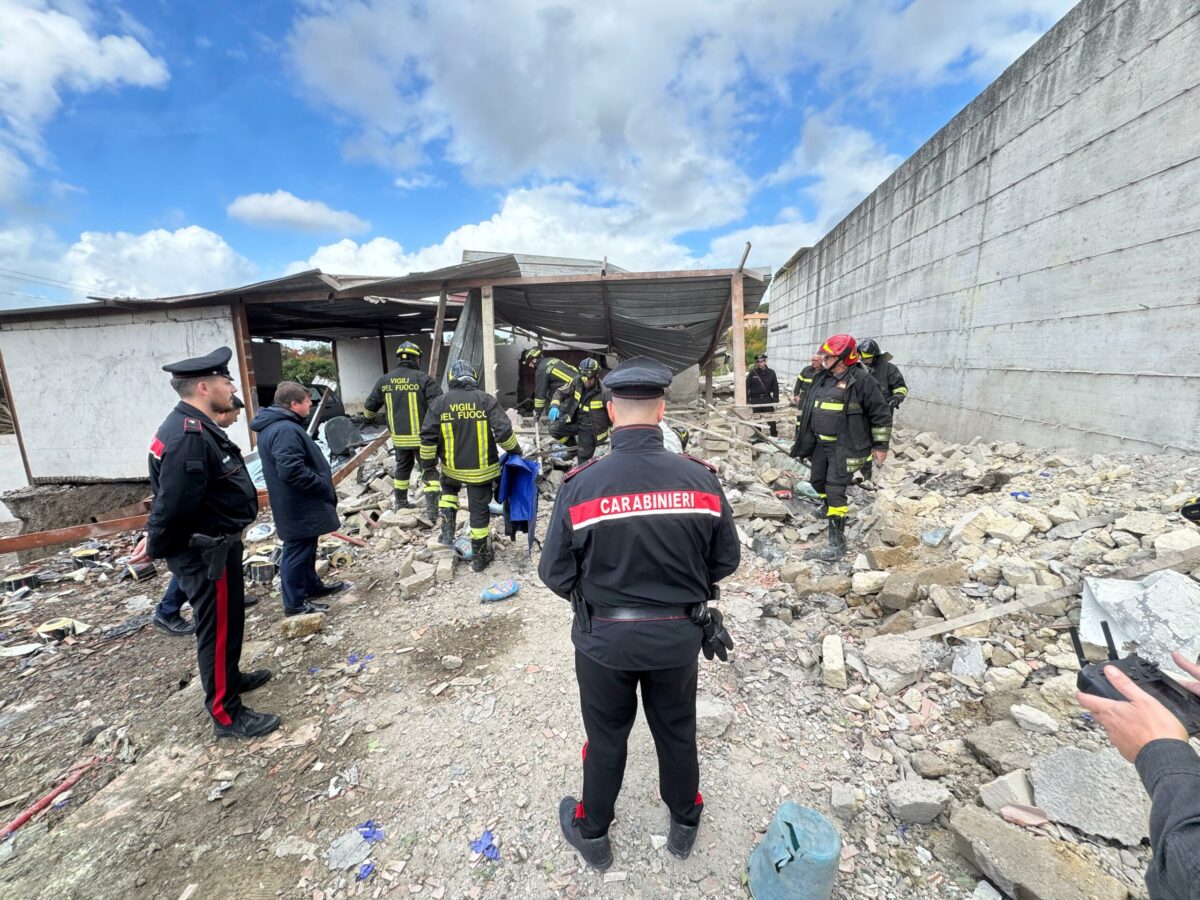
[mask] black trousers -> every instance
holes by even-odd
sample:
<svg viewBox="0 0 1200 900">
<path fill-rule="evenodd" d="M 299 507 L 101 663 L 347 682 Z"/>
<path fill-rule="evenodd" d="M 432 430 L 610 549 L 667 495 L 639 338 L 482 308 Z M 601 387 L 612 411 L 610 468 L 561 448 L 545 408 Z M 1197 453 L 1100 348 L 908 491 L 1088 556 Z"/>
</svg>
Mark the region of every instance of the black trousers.
<svg viewBox="0 0 1200 900">
<path fill-rule="evenodd" d="M 637 714 L 637 687 L 641 687 L 643 705 L 658 755 L 660 793 L 674 820 L 691 825 L 698 824 L 704 803 L 698 790 L 699 774 L 696 735 L 697 662 L 678 668 L 644 671 L 611 670 L 577 651 L 575 660 L 583 720 L 587 737 L 583 750 L 583 789 L 576 815 L 582 835 L 594 838 L 606 833 L 614 817 L 615 803 L 621 787 L 627 756 L 627 741 Z"/>
<path fill-rule="evenodd" d="M 197 549 L 167 558 L 167 564 L 192 606 L 196 630 L 198 670 L 205 696 L 205 705 L 213 719 L 219 724 L 228 725 L 237 718 L 241 709 L 239 661 L 242 647 L 244 626 L 244 588 L 242 564 L 243 546 L 236 542 L 228 553 L 225 570 L 216 581 L 209 580 L 206 565 Z"/>
<path fill-rule="evenodd" d="M 474 541 L 488 537 L 490 522 L 490 512 L 489 505 L 493 496 L 493 482 L 479 484 L 465 484 L 443 474 L 441 478 L 441 497 L 438 506 L 444 510 L 458 510 L 458 494 L 463 487 L 467 489 L 470 535 Z"/>
<path fill-rule="evenodd" d="M 322 584 L 315 571 L 317 550 L 319 538 L 315 537 L 287 540 L 283 542 L 279 565 L 282 598 L 285 609 L 297 609 L 303 606 L 306 599 L 315 596 L 321 588 Z"/>
<path fill-rule="evenodd" d="M 595 454 L 597 443 L 595 434 L 590 425 L 581 425 L 577 423 L 560 419 L 550 424 L 551 436 L 568 446 L 577 446 L 577 462 L 581 464 L 591 459 Z"/>
<path fill-rule="evenodd" d="M 840 474 L 836 456 L 836 443 L 819 441 L 810 459 L 811 470 L 810 483 L 816 492 L 826 499 L 830 516 L 845 516 L 848 508 L 847 487 L 850 481 L 850 476 Z"/>
<path fill-rule="evenodd" d="M 766 405 L 752 406 L 752 411 L 757 413 L 760 412 L 771 412 L 775 410 L 775 405 L 773 404 Z M 778 436 L 777 431 L 777 422 L 772 420 L 767 423 L 769 428 L 769 434 L 773 437 Z"/>
</svg>

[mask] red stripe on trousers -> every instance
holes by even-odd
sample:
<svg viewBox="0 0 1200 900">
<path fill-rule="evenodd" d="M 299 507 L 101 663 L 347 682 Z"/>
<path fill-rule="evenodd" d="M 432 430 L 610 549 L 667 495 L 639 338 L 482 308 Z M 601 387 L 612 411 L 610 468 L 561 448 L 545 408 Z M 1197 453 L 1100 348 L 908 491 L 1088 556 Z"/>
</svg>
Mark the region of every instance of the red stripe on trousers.
<svg viewBox="0 0 1200 900">
<path fill-rule="evenodd" d="M 212 713 L 217 722 L 228 727 L 233 721 L 223 706 L 226 693 L 225 665 L 226 643 L 228 628 L 228 595 L 227 572 L 223 571 L 216 584 L 217 622 L 217 631 L 214 658 L 214 668 L 215 690 Z"/>
</svg>

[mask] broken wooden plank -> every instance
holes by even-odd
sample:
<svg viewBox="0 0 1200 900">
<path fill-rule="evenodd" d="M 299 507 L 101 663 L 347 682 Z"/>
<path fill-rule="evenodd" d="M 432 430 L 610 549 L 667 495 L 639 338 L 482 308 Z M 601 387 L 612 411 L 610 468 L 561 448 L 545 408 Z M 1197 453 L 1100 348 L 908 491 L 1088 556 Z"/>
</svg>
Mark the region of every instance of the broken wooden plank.
<svg viewBox="0 0 1200 900">
<path fill-rule="evenodd" d="M 364 461 L 384 444 L 390 437 L 390 431 L 384 429 L 382 433 L 361 449 L 341 468 L 333 474 L 332 481 L 335 486 L 341 483 L 345 478 L 359 467 Z"/>
<path fill-rule="evenodd" d="M 1084 586 L 1082 582 L 1076 582 L 1040 596 L 1011 601 L 908 632 L 903 635 L 912 640 L 922 640 L 961 628 L 985 622 L 1047 603 L 1081 594 Z M 1106 579 L 1136 580 L 1159 571 L 1191 563 L 1200 563 L 1200 547 L 1177 552 L 1121 569 L 1102 576 L 1089 576 Z"/>
</svg>

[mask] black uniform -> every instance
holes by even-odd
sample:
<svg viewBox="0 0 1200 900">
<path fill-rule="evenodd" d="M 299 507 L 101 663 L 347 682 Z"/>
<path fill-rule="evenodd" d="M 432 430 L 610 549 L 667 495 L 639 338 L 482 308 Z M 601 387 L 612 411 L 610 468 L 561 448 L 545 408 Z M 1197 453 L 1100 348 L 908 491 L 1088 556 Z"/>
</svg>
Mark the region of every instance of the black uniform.
<svg viewBox="0 0 1200 900">
<path fill-rule="evenodd" d="M 1135 760 L 1136 768 L 1147 791 L 1151 795 L 1150 833 L 1153 859 L 1146 875 L 1146 883 L 1152 898 L 1164 900 L 1200 900 L 1200 759 L 1186 740 L 1154 740 L 1144 746 Z"/>
<path fill-rule="evenodd" d="M 575 442 L 578 448 L 578 462 L 582 465 L 594 456 L 597 445 L 607 440 L 611 426 L 606 407 L 603 386 L 599 378 L 590 378 L 590 385 L 586 384 L 582 377 L 577 377 L 568 385 L 558 390 L 554 396 L 551 406 L 560 409 L 560 417 L 550 424 L 551 435 L 568 446 Z"/>
<path fill-rule="evenodd" d="M 543 357 L 538 364 L 535 373 L 534 406 L 535 418 L 545 414 L 548 401 L 553 406 L 552 398 L 561 389 L 567 386 L 579 376 L 577 368 L 555 357 Z"/>
<path fill-rule="evenodd" d="M 819 371 L 805 397 L 792 455 L 800 459 L 810 459 L 811 471 L 810 482 L 819 495 L 827 498 L 827 515 L 831 518 L 844 518 L 848 511 L 846 489 L 854 472 L 858 470 L 870 459 L 873 450 L 888 450 L 891 435 L 892 409 L 885 401 L 876 383 L 864 366 L 855 363 L 839 376 L 828 370 Z"/>
<path fill-rule="evenodd" d="M 385 407 L 395 457 L 394 488 L 398 496 L 406 499 L 410 485 L 410 477 L 417 459 L 421 442 L 421 428 L 430 404 L 442 394 L 440 386 L 431 376 L 419 369 L 414 361 L 402 361 L 399 366 L 381 377 L 364 403 L 364 417 L 369 421 L 373 421 L 379 408 Z M 425 478 L 425 493 L 437 493 L 438 487 L 436 478 Z"/>
<path fill-rule="evenodd" d="M 890 361 L 890 353 L 876 358 L 868 368 L 878 384 L 885 399 L 895 410 L 909 394 L 904 378 L 897 366 Z"/>
<path fill-rule="evenodd" d="M 152 558 L 163 558 L 191 604 L 196 625 L 198 666 L 207 709 L 216 723 L 231 726 L 241 710 L 239 661 L 243 637 L 244 603 L 241 532 L 257 517 L 257 492 L 244 465 L 240 449 L 208 416 L 181 400 L 159 428 L 150 448 L 149 473 L 154 496 L 147 524 L 147 551 Z M 225 540 L 225 565 L 213 579 L 202 548 L 189 546 L 193 534 Z"/>
<path fill-rule="evenodd" d="M 572 600 L 577 612 L 572 634 L 587 743 L 583 747 L 584 787 L 570 824 L 587 840 L 607 834 L 625 768 L 627 739 L 635 719 L 638 685 L 659 758 L 660 793 L 676 823 L 696 827 L 702 810 L 696 742 L 697 657 L 705 631 L 690 617 L 697 606 L 712 596 L 716 582 L 737 570 L 740 548 L 731 510 L 715 472 L 706 463 L 664 450 L 661 430 L 655 426 L 628 426 L 612 431 L 612 453 L 569 472 L 557 497 L 539 565 L 540 579 L 558 595 Z M 612 371 L 610 383 L 625 366 L 658 365 L 670 381 L 670 371 L 652 361 L 633 359 Z"/>
<path fill-rule="evenodd" d="M 796 379 L 793 394 L 793 399 L 798 411 L 795 422 L 798 430 L 800 426 L 805 396 L 820 369 L 810 364 L 804 367 Z"/>
<path fill-rule="evenodd" d="M 769 412 L 773 410 L 779 399 L 779 393 L 778 380 L 775 372 L 768 367 L 760 368 L 756 366 L 746 374 L 746 385 L 748 401 L 754 412 Z M 772 436 L 777 436 L 777 425 L 776 421 L 769 421 L 769 431 Z"/>
<path fill-rule="evenodd" d="M 451 523 L 458 508 L 458 493 L 467 486 L 471 538 L 473 542 L 486 541 L 489 531 L 489 506 L 493 493 L 493 484 L 501 475 L 497 445 L 509 452 L 517 448 L 518 442 L 508 418 L 495 398 L 471 384 L 451 380 L 449 391 L 431 402 L 422 427 L 420 453 L 423 467 L 427 473 L 441 460 L 441 509 Z"/>
</svg>

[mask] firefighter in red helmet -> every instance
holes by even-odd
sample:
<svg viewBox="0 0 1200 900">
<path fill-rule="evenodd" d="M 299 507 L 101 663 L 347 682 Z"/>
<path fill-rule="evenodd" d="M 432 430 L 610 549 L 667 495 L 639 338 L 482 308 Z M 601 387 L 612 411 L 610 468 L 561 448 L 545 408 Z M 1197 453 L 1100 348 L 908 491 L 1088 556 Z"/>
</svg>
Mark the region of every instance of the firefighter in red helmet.
<svg viewBox="0 0 1200 900">
<path fill-rule="evenodd" d="M 846 334 L 835 334 L 820 347 L 821 367 L 805 394 L 792 456 L 809 461 L 811 468 L 810 484 L 825 501 L 824 508 L 828 523 L 828 547 L 808 553 L 807 557 L 829 562 L 840 560 L 845 553 L 845 520 L 848 510 L 847 488 L 854 474 L 873 458 L 879 466 L 885 461 L 890 441 L 893 409 L 885 400 L 877 382 L 861 363 L 854 338 Z"/>
</svg>

